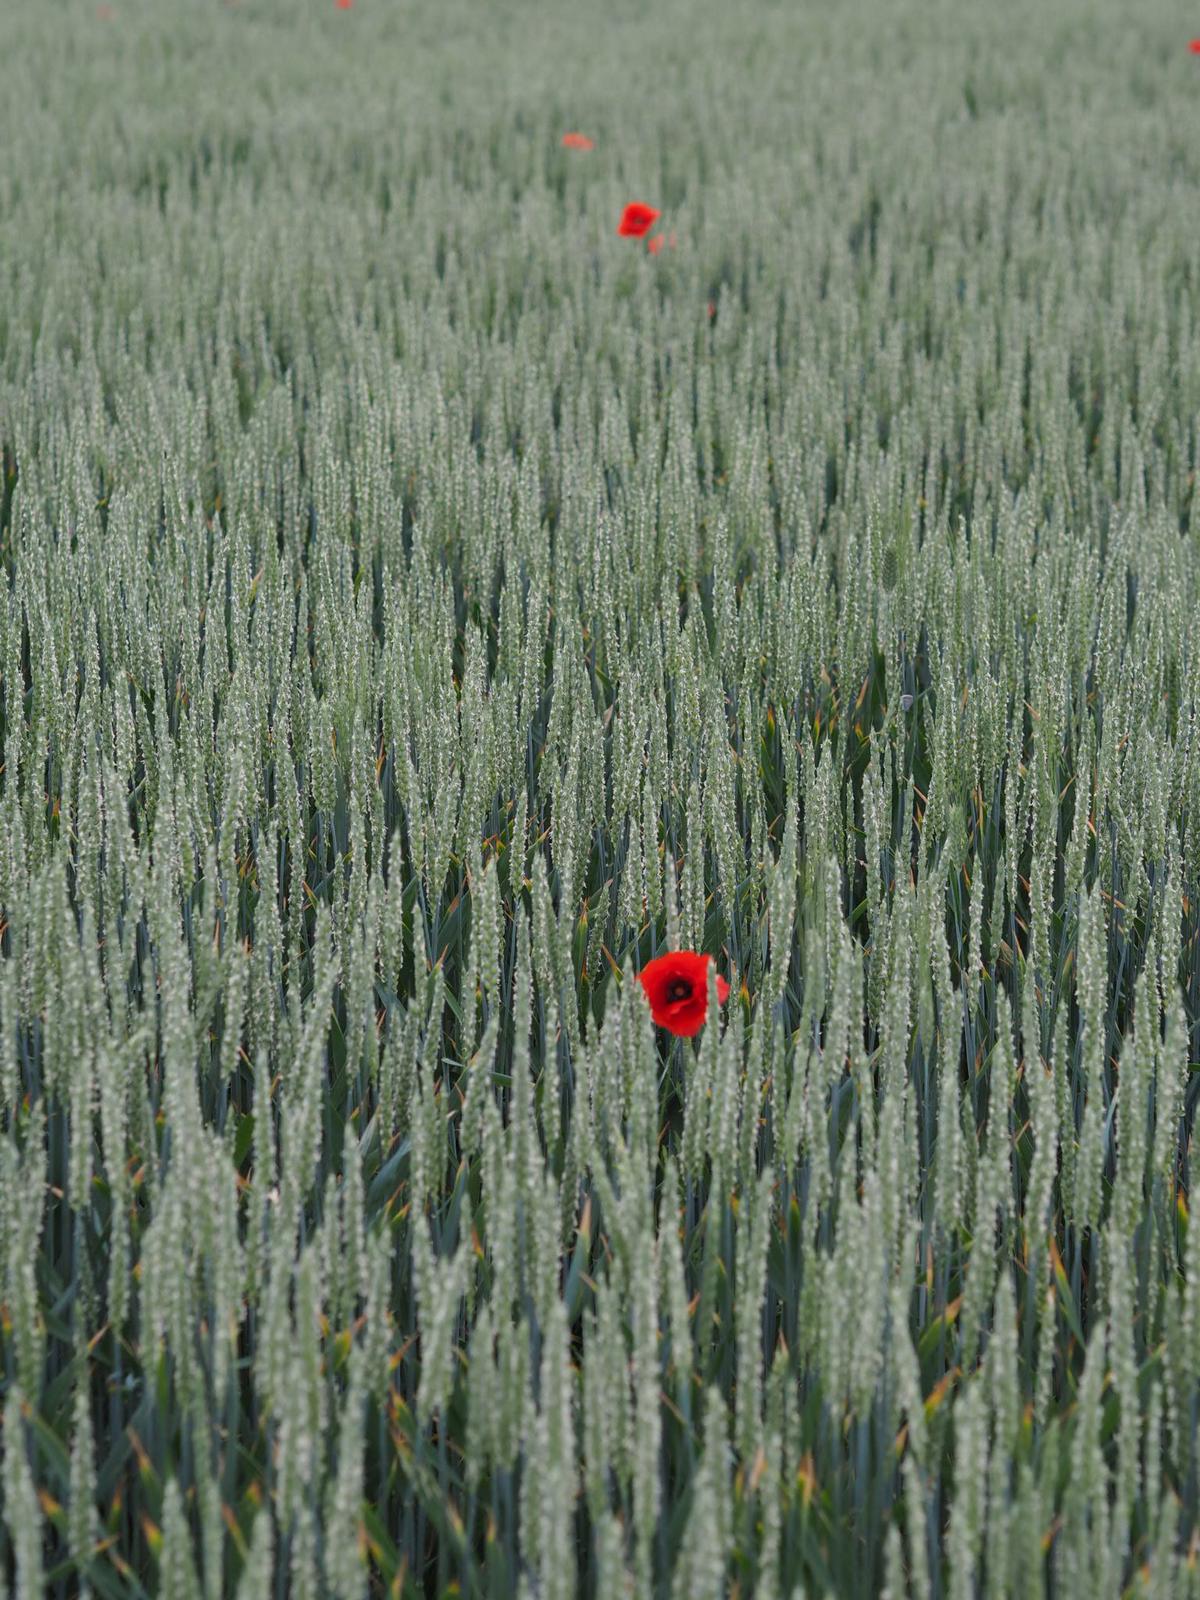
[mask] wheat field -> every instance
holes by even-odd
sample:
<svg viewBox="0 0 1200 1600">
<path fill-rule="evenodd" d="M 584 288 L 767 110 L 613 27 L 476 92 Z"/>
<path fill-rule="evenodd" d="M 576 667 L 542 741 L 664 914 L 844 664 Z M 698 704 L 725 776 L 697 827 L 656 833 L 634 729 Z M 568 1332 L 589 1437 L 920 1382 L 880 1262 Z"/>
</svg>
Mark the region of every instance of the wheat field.
<svg viewBox="0 0 1200 1600">
<path fill-rule="evenodd" d="M 810 1600 L 1200 1597 L 1200 1226 L 1190 1221 L 1200 1074 L 1200 68 L 1176 3 L 760 0 L 353 0 L 0 0 L 7 68 L 0 145 L 0 1598 Z M 693 1040 L 656 1028 L 637 973 L 679 949 L 709 953 L 706 1023 Z M 630 201 L 661 211 L 654 249 L 616 229 Z"/>
</svg>

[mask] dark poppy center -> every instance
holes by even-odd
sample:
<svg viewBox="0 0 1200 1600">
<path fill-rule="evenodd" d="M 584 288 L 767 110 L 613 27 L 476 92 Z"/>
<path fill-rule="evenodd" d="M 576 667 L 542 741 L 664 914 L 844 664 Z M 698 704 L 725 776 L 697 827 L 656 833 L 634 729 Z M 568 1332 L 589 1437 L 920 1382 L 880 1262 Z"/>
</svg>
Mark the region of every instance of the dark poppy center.
<svg viewBox="0 0 1200 1600">
<path fill-rule="evenodd" d="M 692 984 L 684 978 L 676 977 L 667 985 L 666 997 L 669 1002 L 673 1003 L 688 999 L 692 996 Z"/>
</svg>

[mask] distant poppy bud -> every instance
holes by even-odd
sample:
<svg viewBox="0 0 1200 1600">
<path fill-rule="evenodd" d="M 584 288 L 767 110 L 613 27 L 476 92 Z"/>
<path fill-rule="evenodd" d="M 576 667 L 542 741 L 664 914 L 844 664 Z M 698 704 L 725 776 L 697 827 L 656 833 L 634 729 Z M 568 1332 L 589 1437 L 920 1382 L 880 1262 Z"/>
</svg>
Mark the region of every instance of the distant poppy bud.
<svg viewBox="0 0 1200 1600">
<path fill-rule="evenodd" d="M 616 231 L 621 236 L 641 238 L 651 229 L 661 214 L 659 210 L 641 202 L 630 202 L 625 207 Z"/>
<path fill-rule="evenodd" d="M 710 321 L 714 320 L 717 313 L 717 307 L 715 302 L 710 299 L 707 303 L 707 314 Z"/>
<path fill-rule="evenodd" d="M 594 149 L 594 141 L 582 132 L 566 132 L 562 137 L 561 143 L 564 147 L 575 150 L 588 151 Z"/>
<path fill-rule="evenodd" d="M 708 995 L 707 974 L 712 957 L 705 953 L 684 950 L 665 954 L 649 962 L 637 976 L 647 996 L 654 1022 L 676 1036 L 692 1037 L 700 1031 L 706 1019 Z M 723 1004 L 729 995 L 730 985 L 718 974 L 716 981 L 718 1001 Z"/>
<path fill-rule="evenodd" d="M 652 255 L 656 255 L 662 248 L 665 242 L 662 235 L 656 235 L 647 239 L 647 249 Z"/>
</svg>

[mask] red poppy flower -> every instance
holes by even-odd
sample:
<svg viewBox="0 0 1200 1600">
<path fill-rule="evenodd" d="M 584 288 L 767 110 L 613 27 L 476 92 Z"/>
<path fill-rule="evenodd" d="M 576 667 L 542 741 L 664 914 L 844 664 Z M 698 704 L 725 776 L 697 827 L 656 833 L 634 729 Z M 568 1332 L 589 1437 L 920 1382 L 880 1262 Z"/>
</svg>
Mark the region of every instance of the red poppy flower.
<svg viewBox="0 0 1200 1600">
<path fill-rule="evenodd" d="M 631 202 L 625 206 L 616 231 L 621 236 L 641 238 L 651 229 L 661 214 L 659 210 L 641 202 Z"/>
<path fill-rule="evenodd" d="M 710 321 L 714 320 L 717 313 L 717 307 L 715 302 L 710 299 L 707 303 L 707 314 Z"/>
<path fill-rule="evenodd" d="M 336 0 L 336 7 L 340 10 L 348 10 L 352 8 L 353 4 L 353 0 Z"/>
<path fill-rule="evenodd" d="M 565 133 L 562 137 L 561 143 L 566 148 L 584 151 L 591 151 L 594 147 L 594 141 L 584 133 L 575 131 Z"/>
<path fill-rule="evenodd" d="M 652 255 L 656 255 L 663 247 L 665 241 L 663 235 L 656 235 L 647 239 L 647 249 Z"/>
<path fill-rule="evenodd" d="M 1194 54 L 1200 55 L 1200 38 L 1195 38 L 1189 41 L 1189 51 Z"/>
<path fill-rule="evenodd" d="M 700 1031 L 706 1019 L 708 994 L 707 987 L 707 970 L 712 958 L 708 954 L 684 950 L 665 954 L 649 962 L 637 975 L 649 1001 L 653 1020 L 673 1034 L 691 1038 Z M 724 1003 L 731 991 L 728 982 L 718 974 L 716 982 L 719 1003 Z"/>
</svg>

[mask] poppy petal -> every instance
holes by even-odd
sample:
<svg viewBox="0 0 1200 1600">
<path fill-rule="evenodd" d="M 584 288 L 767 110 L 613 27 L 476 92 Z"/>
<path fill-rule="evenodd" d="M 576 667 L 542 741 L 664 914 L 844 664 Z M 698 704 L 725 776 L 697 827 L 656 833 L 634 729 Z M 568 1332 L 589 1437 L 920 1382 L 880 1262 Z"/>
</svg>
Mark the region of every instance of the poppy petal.
<svg viewBox="0 0 1200 1600">
<path fill-rule="evenodd" d="M 649 232 L 661 214 L 659 210 L 642 202 L 631 202 L 624 207 L 616 232 L 622 236 L 640 238 Z"/>
<path fill-rule="evenodd" d="M 700 1031 L 706 1019 L 708 1004 L 708 969 L 713 958 L 705 953 L 683 950 L 667 953 L 646 964 L 637 975 L 647 997 L 654 1022 L 676 1036 L 693 1037 Z M 718 974 L 716 980 L 718 999 L 722 1004 L 730 992 L 729 983 Z"/>
</svg>

